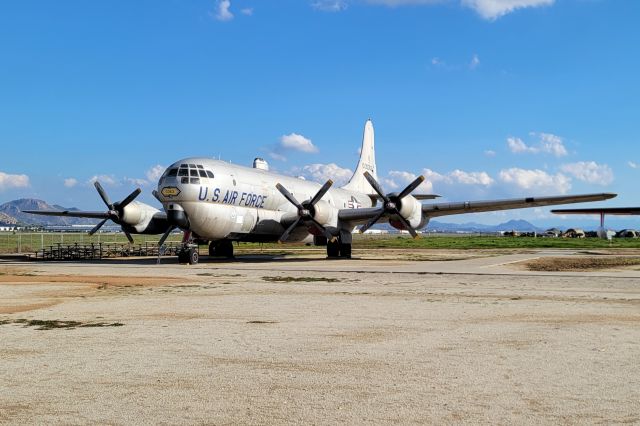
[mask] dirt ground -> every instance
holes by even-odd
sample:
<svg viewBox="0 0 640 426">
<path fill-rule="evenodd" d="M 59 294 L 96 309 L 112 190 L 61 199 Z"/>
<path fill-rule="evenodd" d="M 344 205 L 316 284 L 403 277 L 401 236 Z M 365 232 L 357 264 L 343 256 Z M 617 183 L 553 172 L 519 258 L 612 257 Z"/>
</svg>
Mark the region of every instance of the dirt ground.
<svg viewBox="0 0 640 426">
<path fill-rule="evenodd" d="M 537 259 L 558 258 L 558 252 L 410 254 L 371 251 L 353 261 L 327 261 L 316 256 L 286 258 L 252 255 L 233 261 L 206 261 L 191 267 L 168 260 L 157 266 L 154 259 L 115 260 L 87 263 L 27 263 L 0 261 L 0 424 L 132 424 L 240 424 L 431 423 L 553 424 L 640 423 L 640 272 L 637 267 L 577 272 L 531 272 L 524 265 Z M 584 253 L 562 252 L 563 257 L 585 257 Z"/>
</svg>

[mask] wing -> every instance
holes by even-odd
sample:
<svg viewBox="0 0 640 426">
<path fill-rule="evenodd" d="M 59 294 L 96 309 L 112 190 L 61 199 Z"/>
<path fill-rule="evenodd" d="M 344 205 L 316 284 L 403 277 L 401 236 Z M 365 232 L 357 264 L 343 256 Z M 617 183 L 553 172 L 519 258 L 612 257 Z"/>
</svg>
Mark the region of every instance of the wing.
<svg viewBox="0 0 640 426">
<path fill-rule="evenodd" d="M 556 209 L 551 211 L 552 213 L 559 214 L 598 214 L 621 215 L 640 215 L 640 207 L 619 207 L 617 208 L 597 208 L 575 209 Z"/>
<path fill-rule="evenodd" d="M 109 214 L 107 212 L 75 211 L 66 210 L 64 211 L 44 211 L 24 210 L 21 212 L 32 214 L 50 216 L 59 216 L 76 217 L 89 218 L 104 219 L 109 218 Z"/>
<path fill-rule="evenodd" d="M 591 194 L 547 197 L 536 197 L 481 201 L 475 201 L 444 203 L 424 204 L 422 207 L 422 216 L 433 217 L 460 214 L 526 208 L 554 205 L 576 203 L 598 201 L 614 198 L 618 194 L 608 193 Z M 352 223 L 362 223 L 378 215 L 382 211 L 382 207 L 376 207 L 372 208 L 352 209 L 341 209 L 338 214 L 339 220 Z"/>
<path fill-rule="evenodd" d="M 608 193 L 597 193 L 593 194 L 560 196 L 544 197 L 534 197 L 511 199 L 449 203 L 440 203 L 423 205 L 422 210 L 424 215 L 431 217 L 480 212 L 494 211 L 555 205 L 586 202 L 601 201 L 616 197 L 618 194 Z"/>
</svg>

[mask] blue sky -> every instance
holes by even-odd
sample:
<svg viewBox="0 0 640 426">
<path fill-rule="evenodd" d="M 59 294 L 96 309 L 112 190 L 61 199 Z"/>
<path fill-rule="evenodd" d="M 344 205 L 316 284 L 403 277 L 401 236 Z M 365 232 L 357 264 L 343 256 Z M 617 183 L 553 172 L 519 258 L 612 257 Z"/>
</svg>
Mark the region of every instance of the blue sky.
<svg viewBox="0 0 640 426">
<path fill-rule="evenodd" d="M 63 205 L 90 209 L 103 208 L 89 181 L 98 176 L 115 199 L 126 195 L 138 184 L 144 189 L 143 200 L 154 203 L 150 193 L 158 170 L 182 157 L 197 155 L 217 157 L 246 165 L 257 155 L 268 159 L 273 169 L 310 178 L 345 177 L 354 169 L 365 119 L 374 119 L 379 175 L 388 190 L 402 186 L 412 175 L 424 173 L 429 183 L 423 188 L 454 200 L 611 191 L 621 194 L 610 205 L 640 205 L 636 184 L 640 175 L 640 140 L 637 128 L 640 115 L 639 2 L 595 0 L 297 0 L 35 1 L 3 1 L 0 10 L 0 202 L 22 197 L 35 197 Z M 514 217 L 549 222 L 545 209 L 457 218 L 495 223 Z"/>
</svg>

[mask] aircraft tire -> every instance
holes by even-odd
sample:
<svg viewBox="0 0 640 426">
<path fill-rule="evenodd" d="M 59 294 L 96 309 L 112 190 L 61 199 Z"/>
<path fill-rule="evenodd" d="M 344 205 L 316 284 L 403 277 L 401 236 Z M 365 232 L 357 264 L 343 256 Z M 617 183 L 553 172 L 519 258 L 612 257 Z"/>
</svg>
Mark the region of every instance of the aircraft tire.
<svg viewBox="0 0 640 426">
<path fill-rule="evenodd" d="M 184 250 L 180 250 L 178 253 L 178 261 L 180 264 L 184 264 L 189 263 L 189 255 L 188 251 Z"/>
<path fill-rule="evenodd" d="M 349 259 L 351 258 L 352 246 L 351 244 L 340 244 L 340 257 L 344 258 Z"/>
<path fill-rule="evenodd" d="M 188 262 L 190 265 L 194 265 L 198 263 L 199 259 L 199 254 L 197 250 L 192 248 L 187 252 L 188 256 Z"/>
<path fill-rule="evenodd" d="M 229 240 L 222 240 L 224 241 L 220 241 L 220 242 L 216 248 L 216 255 L 220 257 L 233 258 L 234 256 L 233 251 L 234 251 L 233 247 L 233 243 Z"/>
<path fill-rule="evenodd" d="M 210 257 L 214 257 L 217 256 L 216 243 L 212 241 L 213 242 L 210 242 L 208 249 L 208 254 Z"/>
<path fill-rule="evenodd" d="M 340 243 L 337 241 L 331 242 L 330 240 L 327 245 L 327 257 L 330 258 L 336 258 L 340 257 Z"/>
</svg>

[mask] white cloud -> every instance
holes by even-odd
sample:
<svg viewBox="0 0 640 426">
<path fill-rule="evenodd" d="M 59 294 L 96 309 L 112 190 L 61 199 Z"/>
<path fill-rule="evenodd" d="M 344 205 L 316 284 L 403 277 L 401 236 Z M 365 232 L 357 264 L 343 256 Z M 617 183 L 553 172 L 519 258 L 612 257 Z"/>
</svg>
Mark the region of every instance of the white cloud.
<svg viewBox="0 0 640 426">
<path fill-rule="evenodd" d="M 231 21 L 234 17 L 233 13 L 230 10 L 231 4 L 230 0 L 218 0 L 216 7 L 215 13 L 214 14 L 214 18 L 220 21 Z"/>
<path fill-rule="evenodd" d="M 606 186 L 613 182 L 614 178 L 612 169 L 607 164 L 598 164 L 592 161 L 590 162 L 579 162 L 561 165 L 561 170 L 573 176 L 577 179 L 588 183 Z"/>
<path fill-rule="evenodd" d="M 70 188 L 75 187 L 78 183 L 77 179 L 73 178 L 67 178 L 65 179 L 64 180 L 64 186 L 68 188 Z"/>
<path fill-rule="evenodd" d="M 540 138 L 540 148 L 542 152 L 551 153 L 557 157 L 566 156 L 568 153 L 563 143 L 563 139 L 560 137 L 552 134 L 544 133 L 539 133 L 538 135 Z"/>
<path fill-rule="evenodd" d="M 485 156 L 490 157 L 494 157 L 496 156 L 496 152 L 492 150 L 485 150 L 484 153 Z"/>
<path fill-rule="evenodd" d="M 328 12 L 339 12 L 347 9 L 348 5 L 346 0 L 318 0 L 311 3 L 313 8 L 317 10 Z"/>
<path fill-rule="evenodd" d="M 287 159 L 285 156 L 275 152 L 269 152 L 268 155 L 273 159 L 279 161 L 286 161 Z"/>
<path fill-rule="evenodd" d="M 494 180 L 485 172 L 466 172 L 457 169 L 450 173 L 451 178 L 458 183 L 469 185 L 479 185 L 488 186 L 494 183 Z"/>
<path fill-rule="evenodd" d="M 132 178 L 126 177 L 122 180 L 128 184 L 136 186 L 145 186 L 149 184 L 147 180 L 139 178 Z"/>
<path fill-rule="evenodd" d="M 632 169 L 636 169 L 640 167 L 640 165 L 639 165 L 636 163 L 632 161 L 628 161 L 627 163 L 629 167 L 634 168 Z"/>
<path fill-rule="evenodd" d="M 534 7 L 549 6 L 553 4 L 555 0 L 462 0 L 462 4 L 476 11 L 482 18 L 489 20 L 495 20 L 518 9 L 529 8 Z"/>
<path fill-rule="evenodd" d="M 511 137 L 507 138 L 507 145 L 511 152 L 516 153 L 546 153 L 551 154 L 557 157 L 561 157 L 569 154 L 564 146 L 562 137 L 547 133 L 531 133 L 531 136 L 534 136 L 538 138 L 537 144 L 527 145 L 522 139 L 515 137 Z"/>
<path fill-rule="evenodd" d="M 281 137 L 279 146 L 286 150 L 293 150 L 308 153 L 318 153 L 318 148 L 313 144 L 311 140 L 299 134 L 292 133 L 288 135 L 284 135 Z"/>
<path fill-rule="evenodd" d="M 161 165 L 156 165 L 147 170 L 146 175 L 147 179 L 152 183 L 156 183 L 160 178 L 166 169 L 167 168 Z"/>
<path fill-rule="evenodd" d="M 241 14 L 248 16 L 252 16 L 254 11 L 254 9 L 252 8 L 244 8 L 240 10 Z"/>
<path fill-rule="evenodd" d="M 503 183 L 514 186 L 519 189 L 534 190 L 544 193 L 554 193 L 565 194 L 571 189 L 571 182 L 570 178 L 560 173 L 553 175 L 549 174 L 542 170 L 536 169 L 532 170 L 516 168 L 501 170 L 499 174 L 499 178 Z"/>
<path fill-rule="evenodd" d="M 393 170 L 388 173 L 388 178 L 383 179 L 385 185 L 384 189 L 387 191 L 392 190 L 402 190 L 410 183 L 416 179 L 417 175 L 413 173 L 404 171 L 395 171 Z M 417 194 L 428 194 L 433 192 L 433 183 L 425 175 L 425 179 L 415 191 L 413 192 Z"/>
<path fill-rule="evenodd" d="M 118 185 L 118 182 L 113 175 L 95 175 L 89 179 L 87 183 L 93 185 L 98 180 L 101 184 L 110 186 L 114 186 Z"/>
<path fill-rule="evenodd" d="M 324 164 L 317 163 L 304 166 L 301 171 L 304 177 L 318 182 L 323 183 L 330 179 L 333 180 L 336 186 L 340 186 L 346 184 L 353 174 L 353 171 L 349 169 L 341 167 L 334 163 Z"/>
<path fill-rule="evenodd" d="M 28 176 L 24 174 L 8 174 L 0 171 L 0 191 L 2 191 L 13 188 L 22 188 L 30 186 L 30 181 Z"/>
<path fill-rule="evenodd" d="M 472 70 L 476 69 L 480 64 L 480 62 L 479 58 L 477 54 L 474 54 L 469 64 L 469 68 Z"/>
</svg>

